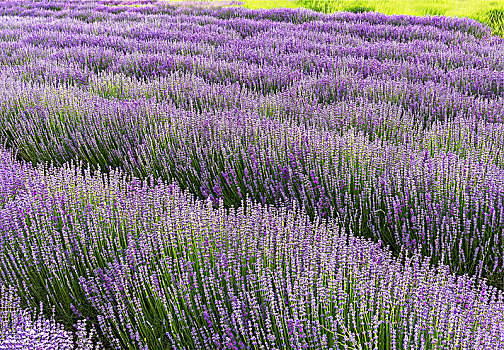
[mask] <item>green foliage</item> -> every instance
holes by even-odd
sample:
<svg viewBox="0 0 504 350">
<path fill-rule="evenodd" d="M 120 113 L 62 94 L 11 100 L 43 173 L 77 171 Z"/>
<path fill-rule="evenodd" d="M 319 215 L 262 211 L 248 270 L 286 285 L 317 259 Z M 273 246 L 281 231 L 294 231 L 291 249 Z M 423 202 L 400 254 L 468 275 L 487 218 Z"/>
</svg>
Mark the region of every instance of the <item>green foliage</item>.
<svg viewBox="0 0 504 350">
<path fill-rule="evenodd" d="M 494 34 L 498 35 L 499 36 L 504 37 L 504 7 L 502 8 L 495 8 L 491 9 L 486 12 L 486 21 L 485 21 L 492 29 Z"/>
</svg>

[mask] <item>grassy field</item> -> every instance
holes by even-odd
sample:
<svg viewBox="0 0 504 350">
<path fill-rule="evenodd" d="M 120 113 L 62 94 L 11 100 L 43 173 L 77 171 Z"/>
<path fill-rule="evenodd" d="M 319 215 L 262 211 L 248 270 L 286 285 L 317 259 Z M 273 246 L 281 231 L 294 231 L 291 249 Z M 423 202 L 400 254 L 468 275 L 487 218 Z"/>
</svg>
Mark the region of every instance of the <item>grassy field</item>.
<svg viewBox="0 0 504 350">
<path fill-rule="evenodd" d="M 491 27 L 493 33 L 500 36 L 504 36 L 504 1 L 500 0 L 242 0 L 243 6 L 249 9 L 292 8 L 304 7 L 317 11 L 327 13 L 333 13 L 338 11 L 361 12 L 369 12 L 374 11 L 390 15 L 393 14 L 399 14 L 419 16 L 424 16 L 428 15 L 435 16 L 466 17 L 474 19 L 487 24 Z M 200 0 L 192 0 L 196 3 Z"/>
</svg>

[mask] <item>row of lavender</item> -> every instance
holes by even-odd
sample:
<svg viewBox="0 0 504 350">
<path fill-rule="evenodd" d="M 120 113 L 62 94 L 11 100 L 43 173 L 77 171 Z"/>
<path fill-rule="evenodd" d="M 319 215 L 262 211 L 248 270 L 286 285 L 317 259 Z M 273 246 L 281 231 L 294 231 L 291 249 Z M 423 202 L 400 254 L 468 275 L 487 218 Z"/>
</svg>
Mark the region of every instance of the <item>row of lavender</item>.
<svg viewBox="0 0 504 350">
<path fill-rule="evenodd" d="M 83 319 L 96 326 L 103 342 L 114 349 L 354 349 L 504 349 L 504 293 L 474 278 L 454 277 L 444 265 L 434 269 L 418 255 L 396 259 L 373 242 L 357 238 L 341 230 L 336 221 L 314 222 L 300 209 L 266 207 L 252 203 L 228 212 L 222 205 L 216 210 L 210 201 L 198 201 L 180 191 L 177 186 L 158 183 L 149 185 L 114 171 L 107 175 L 95 174 L 74 166 L 32 168 L 15 161 L 9 153 L 2 151 L 0 159 L 0 196 L 4 204 L 0 211 L 0 281 L 18 291 L 27 306 L 36 309 L 40 301 L 53 306 L 59 321 L 67 325 L 78 324 L 81 349 L 92 349 Z M 36 326 L 21 323 L 17 327 L 32 337 L 32 349 L 71 349 L 73 335 L 45 320 Z M 0 339 L 0 346 L 23 349 L 18 331 L 18 338 Z M 45 327 L 39 338 L 32 336 Z"/>
<path fill-rule="evenodd" d="M 23 278 L 33 284 L 21 299 L 33 308 L 41 301 L 68 327 L 84 316 L 91 320 L 107 344 L 119 348 L 205 347 L 226 348 L 257 346 L 272 348 L 326 348 L 361 343 L 397 344 L 398 348 L 436 348 L 433 341 L 446 342 L 448 348 L 502 347 L 502 321 L 486 324 L 480 319 L 499 312 L 502 298 L 478 300 L 479 306 L 464 306 L 460 316 L 450 303 L 417 315 L 411 294 L 405 295 L 402 307 L 382 301 L 391 276 L 403 273 L 434 273 L 426 265 L 408 271 L 370 243 L 344 248 L 339 231 L 365 236 L 390 246 L 396 255 L 402 250 L 418 253 L 456 273 L 475 275 L 502 289 L 504 277 L 504 125 L 504 40 L 489 36 L 488 28 L 469 20 L 362 14 L 321 15 L 310 11 L 273 10 L 269 11 L 183 9 L 147 1 L 145 6 L 118 6 L 118 2 L 14 2 L 0 4 L 5 21 L 0 25 L 0 139 L 23 160 L 61 165 L 76 161 L 112 174 L 115 168 L 141 179 L 160 179 L 177 185 L 116 192 L 127 183 L 114 177 L 112 194 L 94 196 L 90 205 L 81 204 L 80 189 L 102 181 L 89 175 L 78 177 L 47 200 L 47 191 L 25 192 L 64 179 L 64 173 L 25 185 L 17 176 L 5 175 L 8 195 L 1 198 L 5 247 L 17 253 L 4 261 L 2 282 L 22 289 Z M 217 215 L 222 223 L 242 220 L 248 225 L 263 217 L 298 220 L 286 231 L 304 235 L 305 251 L 281 252 L 292 242 L 276 222 L 260 230 L 274 241 L 238 256 L 243 243 L 256 242 L 256 232 L 243 242 L 234 242 L 245 226 L 208 228 L 202 221 L 205 215 Z M 343 270 L 326 265 L 328 255 L 319 244 L 335 250 L 337 261 L 345 261 L 350 248 L 351 275 L 362 276 L 353 261 L 372 253 L 383 257 L 383 271 L 343 285 L 346 297 L 337 314 L 336 284 L 324 285 Z M 451 293 L 468 297 L 488 287 L 464 277 Z M 187 190 L 221 210 L 213 211 L 178 191 Z M 175 212 L 158 203 L 168 199 L 180 202 L 185 211 Z M 405 322 L 383 318 L 392 311 L 412 318 Z M 411 293 L 425 285 L 408 279 L 392 282 L 412 286 Z M 306 219 L 332 218 L 319 235 L 319 225 Z M 353 293 L 354 289 L 374 285 L 378 294 Z M 453 325 L 434 324 L 439 317 L 456 320 Z M 85 193 L 109 191 L 111 186 L 92 188 Z M 205 248 L 197 243 L 207 238 L 216 244 Z M 258 203 L 277 206 L 278 210 L 259 208 Z M 294 289 L 293 304 L 287 291 L 290 282 Z M 241 208 L 226 215 L 221 208 Z M 308 243 L 310 234 L 322 240 Z M 168 227 L 165 220 L 182 223 Z M 65 174 L 77 171 L 67 165 Z M 222 265 L 234 271 L 223 274 Z M 264 287 L 268 277 L 276 282 Z M 454 278 L 443 271 L 444 280 Z M 309 268 L 301 262 L 314 261 Z"/>
<path fill-rule="evenodd" d="M 434 123 L 430 129 L 421 130 L 409 113 L 387 104 L 360 100 L 353 107 L 343 103 L 331 110 L 345 117 L 339 121 L 344 133 L 305 125 L 294 126 L 289 122 L 276 121 L 249 110 L 201 114 L 154 102 L 122 102 L 105 100 L 72 90 L 25 89 L 23 94 L 22 87 L 7 94 L 23 102 L 24 106 L 12 104 L 10 115 L 4 114 L 4 131 L 10 133 L 12 144 L 23 158 L 61 164 L 72 159 L 79 159 L 107 171 L 119 167 L 141 178 L 152 176 L 178 182 L 180 187 L 189 190 L 201 198 L 211 198 L 216 205 L 221 197 L 227 207 L 239 206 L 246 195 L 262 204 L 289 205 L 294 199 L 305 208 L 310 216 L 339 217 L 344 226 L 358 234 L 370 236 L 382 241 L 397 252 L 401 246 L 412 250 L 421 249 L 422 253 L 450 265 L 453 272 L 477 274 L 488 278 L 498 287 L 503 278 L 504 172 L 501 167 L 502 125 L 462 117 L 449 123 Z M 374 115 L 380 122 L 371 133 L 349 127 L 360 118 Z M 332 122 L 327 108 L 312 119 L 312 123 Z M 387 141 L 377 136 L 379 129 L 396 139 Z M 25 108 L 32 100 L 32 110 Z"/>
<path fill-rule="evenodd" d="M 70 160 L 82 160 L 107 172 L 116 166 L 142 179 L 151 176 L 174 182 L 201 198 L 222 199 L 226 207 L 239 206 L 246 196 L 264 204 L 290 205 L 294 199 L 313 217 L 338 217 L 345 228 L 389 244 L 395 253 L 402 247 L 421 252 L 452 267 L 452 272 L 478 274 L 501 288 L 504 275 L 504 201 L 503 166 L 504 66 L 503 41 L 489 36 L 481 25 L 467 20 L 420 19 L 397 16 L 377 23 L 378 14 L 325 16 L 310 12 L 295 12 L 283 22 L 238 17 L 221 20 L 217 14 L 234 12 L 240 16 L 244 10 L 187 10 L 149 6 L 152 15 L 144 15 L 144 24 L 128 20 L 85 23 L 80 20 L 13 17 L 0 31 L 5 46 L 13 49 L 6 52 L 1 77 L 1 137 L 24 160 L 62 164 Z M 306 21 L 296 24 L 302 13 Z"/>
<path fill-rule="evenodd" d="M 329 78 L 344 71 L 354 72 L 361 81 L 371 77 L 383 80 L 406 80 L 416 84 L 430 82 L 442 85 L 443 90 L 449 89 L 471 95 L 491 98 L 502 96 L 504 89 L 502 53 L 502 39 L 491 37 L 475 22 L 458 20 L 468 27 L 467 31 L 448 30 L 435 20 L 431 23 L 399 15 L 399 20 L 376 24 L 383 16 L 376 14 L 335 16 L 324 16 L 300 23 L 292 21 L 274 22 L 268 19 L 250 19 L 239 17 L 239 12 L 229 19 L 222 19 L 207 10 L 208 14 L 186 14 L 175 10 L 171 13 L 146 17 L 143 22 L 125 20 L 94 23 L 86 23 L 74 18 L 56 20 L 37 17 L 13 17 L 2 29 L 2 64 L 14 66 L 18 73 L 29 80 L 88 85 L 91 76 L 101 72 L 121 73 L 142 79 L 168 75 L 174 71 L 193 72 L 211 82 L 238 82 L 242 86 L 264 93 L 273 93 L 293 86 L 293 81 L 306 77 Z M 469 29 L 480 30 L 473 33 Z"/>
</svg>

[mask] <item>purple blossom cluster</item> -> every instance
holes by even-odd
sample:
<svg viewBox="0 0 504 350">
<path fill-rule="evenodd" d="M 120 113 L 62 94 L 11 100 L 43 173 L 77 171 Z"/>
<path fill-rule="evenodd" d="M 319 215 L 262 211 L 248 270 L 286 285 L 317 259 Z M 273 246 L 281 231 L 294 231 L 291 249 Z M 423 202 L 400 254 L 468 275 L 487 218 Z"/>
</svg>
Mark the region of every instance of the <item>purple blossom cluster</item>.
<svg viewBox="0 0 504 350">
<path fill-rule="evenodd" d="M 67 165 L 61 167 L 25 168 L 23 182 L 17 195 L 0 209 L 0 281 L 16 290 L 32 308 L 42 298 L 53 307 L 66 324 L 84 318 L 97 325 L 108 346 L 115 349 L 355 349 L 504 349 L 504 293 L 474 277 L 455 277 L 443 263 L 436 268 L 418 254 L 396 258 L 372 241 L 358 238 L 341 229 L 336 220 L 312 221 L 301 208 L 270 207 L 248 201 L 247 205 L 236 209 L 214 208 L 210 201 L 197 200 L 177 187 L 160 182 L 148 184 L 115 171 L 105 175 Z M 20 165 L 5 153 L 1 167 L 17 169 Z"/>
<path fill-rule="evenodd" d="M 48 320 L 42 315 L 43 307 L 41 302 L 41 306 L 40 313 L 35 321 L 32 316 L 28 311 L 21 308 L 19 297 L 16 297 L 15 292 L 12 288 L 8 288 L 2 285 L 0 289 L 0 349 L 5 350 L 45 350 L 49 349 L 68 350 L 96 350 L 101 349 L 101 343 L 93 344 L 92 339 L 94 332 L 93 328 L 90 332 L 86 330 L 86 322 L 82 320 L 77 321 L 76 329 L 77 343 L 73 341 L 74 336 L 72 332 L 64 329 L 61 325 L 56 323 L 54 319 L 54 313 L 52 318 Z"/>
<path fill-rule="evenodd" d="M 83 331 L 85 319 L 108 349 L 254 349 L 502 349 L 503 345 L 504 219 L 504 39 L 492 36 L 488 27 L 474 20 L 439 17 L 386 16 L 378 13 L 340 13 L 328 15 L 302 9 L 247 10 L 239 7 L 182 6 L 154 0 L 54 1 L 6 1 L 0 3 L 0 139 L 5 148 L 0 155 L 0 283 L 15 289 L 23 305 L 35 310 L 43 303 L 67 329 Z M 56 335 L 65 331 L 47 320 L 38 322 Z M 34 323 L 29 319 L 18 329 L 18 334 Z"/>
</svg>

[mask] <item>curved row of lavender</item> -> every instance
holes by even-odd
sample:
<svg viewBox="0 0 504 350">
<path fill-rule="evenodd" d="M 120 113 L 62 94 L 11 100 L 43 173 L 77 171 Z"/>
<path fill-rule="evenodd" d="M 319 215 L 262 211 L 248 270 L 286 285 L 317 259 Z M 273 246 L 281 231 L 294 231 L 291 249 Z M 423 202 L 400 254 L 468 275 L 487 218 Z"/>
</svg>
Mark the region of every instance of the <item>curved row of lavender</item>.
<svg viewBox="0 0 504 350">
<path fill-rule="evenodd" d="M 504 289 L 504 152 L 504 40 L 490 36 L 489 29 L 476 21 L 435 17 L 386 16 L 374 13 L 324 15 L 304 10 L 187 9 L 150 2 L 141 6 L 121 6 L 115 3 L 32 3 L 22 1 L 2 4 L 0 14 L 9 15 L 0 30 L 2 52 L 0 78 L 0 138 L 24 160 L 62 164 L 70 160 L 82 160 L 106 172 L 118 167 L 140 178 L 154 177 L 174 182 L 201 198 L 222 199 L 226 207 L 239 206 L 245 195 L 264 204 L 289 205 L 296 200 L 311 217 L 338 217 L 342 225 L 356 234 L 374 238 L 390 246 L 396 255 L 402 246 L 449 265 L 453 272 L 475 274 L 489 279 L 492 284 Z"/>
<path fill-rule="evenodd" d="M 300 209 L 274 208 L 252 203 L 227 212 L 223 206 L 214 209 L 211 202 L 196 200 L 173 185 L 158 182 L 150 185 L 114 171 L 107 175 L 95 174 L 76 166 L 34 168 L 15 161 L 10 153 L 2 151 L 0 159 L 0 195 L 3 204 L 0 210 L 0 282 L 15 289 L 29 308 L 36 309 L 40 301 L 52 306 L 59 322 L 72 325 L 84 319 L 96 326 L 103 342 L 113 349 L 470 349 L 504 349 L 504 293 L 473 277 L 456 277 L 443 265 L 435 269 L 418 255 L 397 259 L 371 241 L 355 237 L 341 230 L 335 221 L 313 221 Z"/>
</svg>

